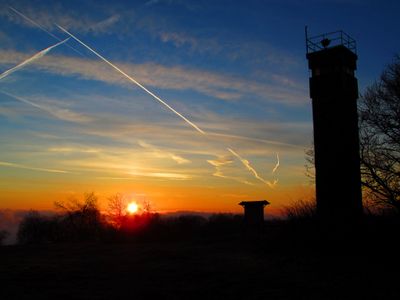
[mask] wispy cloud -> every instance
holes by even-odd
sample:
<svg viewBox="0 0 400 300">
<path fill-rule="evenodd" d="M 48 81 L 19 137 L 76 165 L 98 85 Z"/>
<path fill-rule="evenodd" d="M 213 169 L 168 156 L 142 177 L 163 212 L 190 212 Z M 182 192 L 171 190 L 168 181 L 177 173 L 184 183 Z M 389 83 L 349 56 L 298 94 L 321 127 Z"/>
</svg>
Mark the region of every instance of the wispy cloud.
<svg viewBox="0 0 400 300">
<path fill-rule="evenodd" d="M 222 168 L 225 166 L 233 163 L 233 160 L 231 156 L 221 156 L 216 159 L 212 160 L 207 160 L 208 163 L 215 167 L 215 171 L 213 175 L 217 177 L 227 178 L 227 176 L 223 174 Z"/>
<path fill-rule="evenodd" d="M 293 105 L 302 105 L 306 104 L 308 99 L 305 89 L 298 89 L 282 84 L 252 81 L 244 78 L 197 69 L 185 68 L 181 66 L 169 67 L 152 63 L 140 64 L 133 64 L 116 62 L 116 64 L 126 72 L 134 75 L 145 85 L 159 88 L 179 90 L 193 90 L 203 94 L 226 100 L 234 100 L 242 97 L 246 95 L 253 95 L 258 97 L 259 99 Z M 84 79 L 97 80 L 112 84 L 122 85 L 126 86 L 127 82 L 121 81 L 121 74 L 107 72 L 108 68 L 99 61 L 94 60 L 77 58 L 62 56 L 52 56 L 44 58 L 33 65 L 45 71 L 65 76 L 78 76 Z M 21 52 L 4 51 L 0 51 L 0 64 L 8 64 L 22 59 L 27 56 Z"/>
<path fill-rule="evenodd" d="M 101 177 L 132 179 L 130 180 L 141 178 L 154 178 L 162 180 L 191 180 L 200 173 L 187 167 L 184 171 L 181 167 L 176 168 L 166 165 L 146 156 L 142 149 L 133 147 L 125 148 L 106 146 L 99 148 L 79 146 L 60 146 L 48 147 L 45 151 L 55 153 L 52 159 L 56 159 L 58 164 L 68 167 L 68 170 L 83 174 L 94 174 Z M 67 154 L 60 157 L 60 153 Z"/>
<path fill-rule="evenodd" d="M 158 148 L 150 144 L 140 140 L 139 139 L 138 143 L 140 146 L 151 151 L 155 156 L 162 158 L 167 157 L 165 158 L 169 158 L 175 161 L 176 163 L 181 164 L 185 164 L 190 163 L 190 160 L 184 158 L 178 155 L 167 151 L 161 150 Z"/>
<path fill-rule="evenodd" d="M 95 148 L 76 147 L 52 147 L 48 148 L 49 153 L 50 152 L 65 153 L 98 153 L 102 151 L 101 149 Z"/>
<path fill-rule="evenodd" d="M 195 10 L 201 7 L 201 4 L 196 2 L 189 1 L 183 0 L 150 0 L 145 3 L 145 6 L 150 6 L 163 4 L 166 5 L 171 5 L 180 6 L 184 7 L 189 10 Z"/>
<path fill-rule="evenodd" d="M 221 156 L 216 159 L 212 160 L 207 160 L 207 162 L 216 167 L 218 167 L 230 164 L 233 162 L 233 158 L 230 156 Z"/>
<path fill-rule="evenodd" d="M 213 31 L 209 28 L 193 29 L 182 26 L 172 17 L 149 14 L 139 15 L 135 21 L 132 21 L 132 26 L 143 31 L 162 42 L 174 45 L 179 50 L 181 47 L 186 55 L 211 54 L 213 57 L 217 57 L 227 63 L 233 63 L 242 65 L 246 65 L 252 69 L 261 71 L 267 67 L 282 71 L 290 69 L 297 68 L 301 66 L 302 57 L 295 56 L 285 48 L 274 45 L 265 41 L 255 40 L 245 36 L 232 35 L 232 31 Z M 165 3 L 169 1 L 150 2 L 154 3 Z M 175 3 L 178 1 L 170 1 Z"/>
<path fill-rule="evenodd" d="M 129 175 L 144 177 L 150 177 L 162 179 L 177 180 L 188 180 L 193 178 L 193 176 L 185 174 L 177 173 L 154 172 L 141 172 L 133 171 L 128 173 L 131 174 Z"/>
<path fill-rule="evenodd" d="M 86 33 L 92 33 L 97 34 L 110 32 L 118 22 L 120 20 L 120 16 L 114 12 L 105 18 L 93 17 L 94 14 L 88 15 L 89 11 L 86 13 L 81 11 L 73 10 L 60 3 L 57 5 L 32 5 L 29 0 L 24 3 L 19 3 L 12 6 L 19 12 L 23 14 L 28 18 L 21 18 L 21 16 L 12 11 L 9 7 L 5 6 L 0 9 L 0 15 L 7 18 L 12 23 L 30 27 L 37 27 L 37 23 L 45 30 L 50 32 L 55 28 L 54 24 L 57 23 L 71 29 Z M 34 20 L 35 24 L 26 19 Z M 106 11 L 102 11 L 101 15 Z"/>
</svg>

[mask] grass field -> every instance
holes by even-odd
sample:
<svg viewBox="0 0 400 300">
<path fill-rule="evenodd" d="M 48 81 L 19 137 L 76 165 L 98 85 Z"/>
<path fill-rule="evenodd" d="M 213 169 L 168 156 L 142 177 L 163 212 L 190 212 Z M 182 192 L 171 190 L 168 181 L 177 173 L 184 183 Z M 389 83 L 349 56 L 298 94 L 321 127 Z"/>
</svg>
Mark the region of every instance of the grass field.
<svg viewBox="0 0 400 300">
<path fill-rule="evenodd" d="M 0 299 L 216 299 L 400 299 L 399 268 L 398 251 L 391 246 L 374 247 L 368 247 L 368 241 L 364 240 L 364 245 L 348 246 L 345 242 L 334 247 L 320 246 L 316 243 L 289 241 L 283 243 L 276 239 L 264 236 L 248 237 L 241 235 L 231 235 L 220 238 L 201 237 L 182 240 L 158 242 L 152 241 L 142 241 L 118 243 L 90 243 L 7 246 L 0 247 Z"/>
</svg>

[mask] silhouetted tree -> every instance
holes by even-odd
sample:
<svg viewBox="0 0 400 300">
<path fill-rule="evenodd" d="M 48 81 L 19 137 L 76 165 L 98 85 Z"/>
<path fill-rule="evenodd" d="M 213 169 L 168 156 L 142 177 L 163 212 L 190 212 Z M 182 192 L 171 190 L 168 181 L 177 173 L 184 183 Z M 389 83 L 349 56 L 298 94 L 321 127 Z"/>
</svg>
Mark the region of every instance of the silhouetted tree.
<svg viewBox="0 0 400 300">
<path fill-rule="evenodd" d="M 152 208 L 152 206 L 150 202 L 151 201 L 143 200 L 141 203 L 143 213 L 146 214 L 151 214 L 153 213 Z"/>
<path fill-rule="evenodd" d="M 86 193 L 82 201 L 72 198 L 67 201 L 61 202 L 55 202 L 55 206 L 64 212 L 65 216 L 60 223 L 65 239 L 70 240 L 89 240 L 98 239 L 104 228 L 105 223 L 98 208 L 97 197 L 94 193 Z"/>
<path fill-rule="evenodd" d="M 124 219 L 126 215 L 126 210 L 127 202 L 122 194 L 118 193 L 108 198 L 108 203 L 107 216 L 110 223 L 117 229 L 121 228 L 122 225 L 124 221 Z"/>
<path fill-rule="evenodd" d="M 361 163 L 362 181 L 363 185 L 366 189 L 368 196 L 375 205 L 395 208 L 400 214 L 400 56 L 396 56 L 394 62 L 386 67 L 379 80 L 369 87 L 361 98 L 359 109 L 360 117 L 360 143 Z"/>
<path fill-rule="evenodd" d="M 0 230 L 0 246 L 2 246 L 5 240 L 9 235 L 9 232 L 5 230 Z"/>
</svg>

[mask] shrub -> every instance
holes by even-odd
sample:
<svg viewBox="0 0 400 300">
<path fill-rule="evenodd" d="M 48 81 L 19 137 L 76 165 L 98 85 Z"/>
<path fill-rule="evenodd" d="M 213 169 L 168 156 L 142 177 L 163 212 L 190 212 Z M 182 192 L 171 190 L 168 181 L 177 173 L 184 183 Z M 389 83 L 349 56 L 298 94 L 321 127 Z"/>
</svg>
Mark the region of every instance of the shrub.
<svg viewBox="0 0 400 300">
<path fill-rule="evenodd" d="M 315 200 L 306 201 L 304 200 L 299 200 L 283 208 L 283 215 L 290 221 L 310 219 L 314 219 L 316 215 L 316 204 Z"/>
</svg>

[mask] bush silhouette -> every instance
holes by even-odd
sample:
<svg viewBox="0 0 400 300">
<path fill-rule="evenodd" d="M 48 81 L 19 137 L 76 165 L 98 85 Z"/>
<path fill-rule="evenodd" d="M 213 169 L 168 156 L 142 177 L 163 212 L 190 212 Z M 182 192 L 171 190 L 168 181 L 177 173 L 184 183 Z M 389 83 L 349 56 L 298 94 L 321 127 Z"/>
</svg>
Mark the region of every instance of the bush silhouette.
<svg viewBox="0 0 400 300">
<path fill-rule="evenodd" d="M 288 205 L 283 208 L 283 215 L 290 221 L 313 220 L 316 216 L 316 204 L 315 200 L 309 201 L 302 200 L 298 200 L 298 201 L 292 203 L 292 204 Z"/>
<path fill-rule="evenodd" d="M 17 234 L 17 239 L 18 243 L 23 244 L 33 244 L 38 243 L 53 242 L 57 240 L 58 232 L 58 222 L 57 218 L 53 218 L 40 215 L 37 211 L 31 211 L 23 218 L 19 226 Z"/>
</svg>

